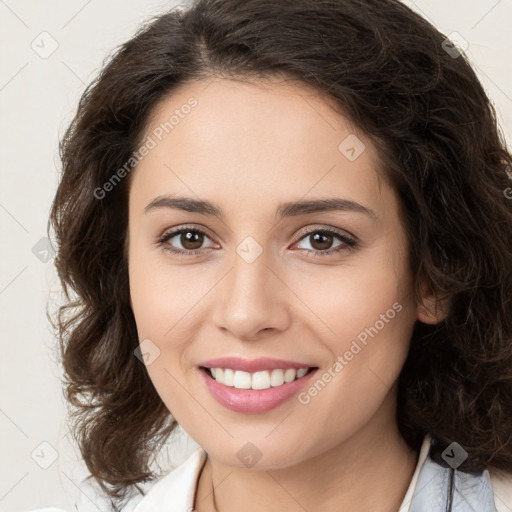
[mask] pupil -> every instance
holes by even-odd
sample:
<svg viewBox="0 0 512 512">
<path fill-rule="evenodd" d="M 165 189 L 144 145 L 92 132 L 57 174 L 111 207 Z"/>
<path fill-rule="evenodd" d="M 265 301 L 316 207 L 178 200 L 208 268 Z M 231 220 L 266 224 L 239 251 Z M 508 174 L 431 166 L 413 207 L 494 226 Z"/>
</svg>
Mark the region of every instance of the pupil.
<svg viewBox="0 0 512 512">
<path fill-rule="evenodd" d="M 313 235 L 314 243 L 312 243 L 312 246 L 319 250 L 324 249 L 328 249 L 332 241 L 333 236 L 328 234 L 317 233 Z M 314 247 L 316 243 L 317 247 Z M 322 241 L 318 240 L 323 240 L 323 243 Z"/>
<path fill-rule="evenodd" d="M 184 248 L 191 250 L 200 248 L 203 242 L 203 235 L 196 232 L 189 231 L 182 233 L 181 238 L 181 242 Z"/>
</svg>

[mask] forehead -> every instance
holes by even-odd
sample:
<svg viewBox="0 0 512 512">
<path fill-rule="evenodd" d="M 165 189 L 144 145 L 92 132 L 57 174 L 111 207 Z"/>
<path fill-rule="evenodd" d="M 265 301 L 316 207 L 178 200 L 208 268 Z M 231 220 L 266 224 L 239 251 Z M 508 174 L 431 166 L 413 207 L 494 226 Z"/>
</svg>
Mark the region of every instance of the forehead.
<svg viewBox="0 0 512 512">
<path fill-rule="evenodd" d="M 142 137 L 142 142 L 151 140 L 152 149 L 139 162 L 133 174 L 132 193 L 149 201 L 156 196 L 167 193 L 208 198 L 215 197 L 216 203 L 249 208 L 262 208 L 262 202 L 275 203 L 307 196 L 322 197 L 342 197 L 372 204 L 374 210 L 384 206 L 380 180 L 378 156 L 374 147 L 365 135 L 356 130 L 347 118 L 332 108 L 332 104 L 318 92 L 298 83 L 275 78 L 252 83 L 217 78 L 184 84 L 163 99 L 153 111 Z"/>
</svg>

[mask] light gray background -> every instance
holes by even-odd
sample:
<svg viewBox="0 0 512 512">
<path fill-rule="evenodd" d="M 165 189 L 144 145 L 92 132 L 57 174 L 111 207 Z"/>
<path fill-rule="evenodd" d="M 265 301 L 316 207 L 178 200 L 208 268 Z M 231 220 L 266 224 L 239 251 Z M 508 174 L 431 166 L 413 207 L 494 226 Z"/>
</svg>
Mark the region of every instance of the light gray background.
<svg viewBox="0 0 512 512">
<path fill-rule="evenodd" d="M 45 255 L 44 249 L 48 212 L 57 184 L 59 163 L 57 151 L 58 140 L 72 118 L 80 95 L 99 70 L 103 61 L 115 47 L 131 37 L 142 21 L 179 3 L 150 0 L 47 0 L 0 0 L 1 67 L 0 72 L 0 139 L 2 146 L 0 153 L 0 234 L 2 242 L 0 257 L 0 299 L 2 342 L 0 382 L 0 461 L 0 511 L 18 511 L 52 505 L 70 509 L 79 491 L 76 485 L 86 473 L 77 451 L 69 441 L 65 420 L 65 408 L 59 380 L 61 374 L 51 330 L 46 318 L 46 305 L 59 300 L 59 287 L 50 253 Z M 405 1 L 447 35 L 457 31 L 469 44 L 467 53 L 496 107 L 502 129 L 510 147 L 512 131 L 512 65 L 509 51 L 512 47 L 512 0 L 409 0 Z M 164 452 L 169 454 L 172 464 L 179 464 L 197 445 L 184 434 Z M 46 55 L 56 43 L 58 47 L 50 56 Z"/>
</svg>

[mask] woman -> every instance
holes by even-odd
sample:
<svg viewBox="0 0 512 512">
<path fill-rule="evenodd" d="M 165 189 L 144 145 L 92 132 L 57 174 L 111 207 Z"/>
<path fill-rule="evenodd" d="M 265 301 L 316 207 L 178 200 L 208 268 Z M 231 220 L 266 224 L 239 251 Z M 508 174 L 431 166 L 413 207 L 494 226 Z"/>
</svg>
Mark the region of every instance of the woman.
<svg viewBox="0 0 512 512">
<path fill-rule="evenodd" d="M 50 216 L 59 248 L 56 263 L 64 288 L 74 293 L 57 317 L 68 401 L 73 407 L 74 433 L 89 471 L 114 510 L 278 511 L 506 511 L 512 508 L 512 204 L 510 200 L 512 157 L 498 131 L 494 109 L 468 62 L 440 32 L 396 0 L 201 0 L 158 17 L 122 47 L 82 97 L 77 113 L 62 142 L 63 173 Z M 150 463 L 179 424 L 200 446 L 183 464 L 156 482 Z M 99 506 L 101 500 L 85 488 L 79 511 Z"/>
</svg>

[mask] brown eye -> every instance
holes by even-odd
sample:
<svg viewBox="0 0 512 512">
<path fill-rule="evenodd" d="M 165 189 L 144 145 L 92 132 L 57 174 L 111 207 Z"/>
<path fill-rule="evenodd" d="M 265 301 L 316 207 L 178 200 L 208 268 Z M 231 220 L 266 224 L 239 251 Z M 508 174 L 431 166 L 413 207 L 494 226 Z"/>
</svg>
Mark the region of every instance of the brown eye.
<svg viewBox="0 0 512 512">
<path fill-rule="evenodd" d="M 325 256 L 344 251 L 348 251 L 355 248 L 357 244 L 355 240 L 344 234 L 330 229 L 316 229 L 305 233 L 295 245 L 300 245 L 304 240 L 308 240 L 311 248 L 298 248 L 305 250 L 315 256 Z M 156 242 L 166 250 L 177 255 L 190 256 L 204 252 L 202 247 L 206 239 L 211 239 L 203 230 L 196 228 L 190 228 L 184 227 L 165 234 Z M 336 240 L 340 242 L 336 245 L 332 246 Z"/>
<path fill-rule="evenodd" d="M 204 234 L 198 232 L 194 230 L 183 231 L 179 236 L 180 236 L 179 240 L 182 245 L 184 249 L 190 250 L 194 250 L 198 249 L 202 246 L 204 239 Z"/>
<path fill-rule="evenodd" d="M 334 240 L 334 236 L 318 232 L 313 235 L 308 235 L 311 241 L 311 246 L 316 250 L 325 250 L 329 249 L 332 244 Z"/>
<path fill-rule="evenodd" d="M 191 255 L 201 252 L 205 239 L 209 239 L 206 233 L 200 229 L 196 228 L 187 228 L 185 227 L 165 234 L 157 241 L 166 250 L 176 254 Z"/>
<path fill-rule="evenodd" d="M 308 241 L 311 248 L 301 248 L 316 256 L 327 256 L 336 253 L 350 250 L 355 248 L 357 244 L 355 240 L 344 234 L 330 229 L 317 229 L 305 233 L 295 245 L 299 246 L 304 241 Z M 338 240 L 338 244 L 333 246 L 333 243 Z"/>
</svg>

